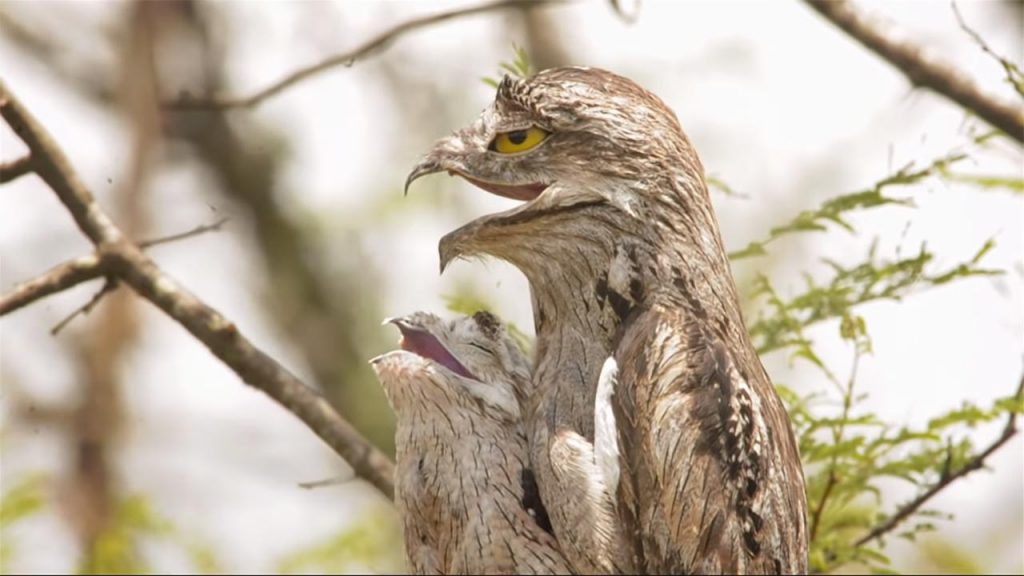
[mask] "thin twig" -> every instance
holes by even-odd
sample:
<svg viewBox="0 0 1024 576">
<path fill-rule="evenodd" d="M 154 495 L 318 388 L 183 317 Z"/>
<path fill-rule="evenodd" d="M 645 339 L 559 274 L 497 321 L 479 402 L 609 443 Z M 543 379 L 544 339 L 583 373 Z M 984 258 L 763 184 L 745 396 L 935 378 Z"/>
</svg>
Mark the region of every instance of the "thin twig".
<svg viewBox="0 0 1024 576">
<path fill-rule="evenodd" d="M 33 157 L 29 154 L 21 158 L 8 162 L 0 163 L 0 184 L 7 183 L 15 180 L 20 177 L 33 171 Z"/>
<path fill-rule="evenodd" d="M 108 278 L 100 289 L 88 302 L 81 306 L 55 325 L 51 330 L 51 335 L 56 336 L 69 323 L 78 316 L 88 314 L 99 302 L 105 295 L 115 290 L 119 286 L 118 281 Z"/>
<path fill-rule="evenodd" d="M 128 241 L 97 203 L 74 172 L 62 151 L 42 127 L 0 81 L 0 114 L 27 145 L 38 162 L 37 172 L 57 194 L 80 228 L 96 245 L 100 260 L 108 267 L 106 274 L 126 283 L 138 294 L 151 302 L 184 327 L 246 383 L 264 392 L 301 420 L 344 459 L 360 477 L 368 481 L 389 498 L 393 498 L 393 465 L 387 457 L 368 442 L 339 414 L 321 394 L 306 385 L 241 334 L 235 324 L 197 298 L 164 273 L 138 246 Z"/>
<path fill-rule="evenodd" d="M 303 482 L 299 483 L 298 486 L 305 489 L 312 489 L 335 485 L 349 484 L 354 478 L 351 476 L 347 476 L 343 477 L 334 477 L 315 481 Z"/>
<path fill-rule="evenodd" d="M 158 245 L 183 240 L 213 231 L 218 231 L 229 221 L 229 217 L 223 217 L 218 220 L 210 224 L 199 225 L 192 229 L 184 232 L 162 237 L 138 242 L 138 246 L 143 249 L 147 249 Z"/>
<path fill-rule="evenodd" d="M 974 29 L 970 28 L 966 21 L 963 17 L 956 2 L 951 0 L 951 6 L 956 19 L 961 29 L 986 53 L 998 62 L 1002 67 L 1006 74 L 1006 79 L 1022 97 L 1024 95 L 1024 85 L 1021 70 L 1011 61 L 995 52 L 981 36 Z"/>
<path fill-rule="evenodd" d="M 923 48 L 907 40 L 897 41 L 883 32 L 885 25 L 875 19 L 860 13 L 854 5 L 845 0 L 805 0 L 809 6 L 853 38 L 900 70 L 914 86 L 925 87 L 950 99 L 973 113 L 1019 142 L 1024 143 L 1024 107 L 1017 103 L 1011 104 L 981 91 L 968 75 L 949 65 L 926 56 Z"/>
<path fill-rule="evenodd" d="M 821 497 L 812 515 L 810 531 L 810 541 L 815 541 L 825 507 L 833 489 L 837 483 L 837 478 L 833 462 L 829 471 L 829 475 Z"/>
<path fill-rule="evenodd" d="M 403 22 L 370 39 L 352 50 L 333 55 L 316 64 L 296 70 L 266 87 L 248 96 L 232 97 L 197 98 L 185 94 L 177 100 L 165 103 L 164 108 L 174 110 L 227 109 L 253 107 L 302 81 L 327 70 L 341 66 L 348 67 L 352 65 L 358 60 L 384 48 L 399 37 L 409 32 L 448 20 L 500 9 L 532 6 L 567 2 L 569 0 L 498 0 L 464 8 L 455 9 Z"/>
<path fill-rule="evenodd" d="M 851 370 L 845 387 L 842 387 L 832 374 L 826 371 L 826 375 L 840 388 L 843 398 L 843 405 L 840 422 L 837 426 L 832 428 L 833 445 L 839 445 L 844 439 L 846 423 L 848 422 L 854 399 L 854 390 L 860 361 L 864 352 L 860 343 L 855 336 L 853 340 L 854 349 Z M 835 453 L 829 461 L 829 476 L 821 498 L 818 502 L 813 513 L 810 531 L 810 540 L 814 541 L 818 532 L 823 514 L 833 490 L 840 480 L 836 472 L 839 453 Z"/>
<path fill-rule="evenodd" d="M 0 297 L 0 317 L 45 297 L 68 289 L 78 284 L 104 276 L 107 272 L 107 267 L 98 254 L 91 254 L 61 264 L 53 268 L 36 278 L 18 285 L 11 292 Z"/>
<path fill-rule="evenodd" d="M 36 278 L 16 286 L 10 293 L 0 296 L 0 317 L 45 297 L 64 291 L 76 285 L 108 274 L 109 266 L 103 259 L 103 255 L 98 252 L 65 262 L 44 273 Z M 219 230 L 229 219 L 225 217 L 213 223 L 199 226 L 188 231 L 160 238 L 143 241 L 138 244 L 140 248 L 148 248 L 166 243 L 183 240 L 211 231 Z M 68 322 L 81 313 L 88 313 L 96 303 L 108 290 L 102 290 L 91 301 L 60 322 L 51 332 L 56 335 Z"/>
<path fill-rule="evenodd" d="M 881 537 L 890 532 L 898 525 L 912 515 L 931 499 L 951 484 L 970 473 L 983 467 L 986 459 L 1004 445 L 1017 433 L 1017 412 L 1011 412 L 1001 435 L 984 450 L 954 472 L 943 473 L 939 480 L 927 490 L 911 501 L 903 505 L 889 518 L 875 527 L 855 543 L 856 546 L 861 546 Z M 1018 400 L 1024 397 L 1024 375 L 1022 375 L 1015 396 Z"/>
</svg>

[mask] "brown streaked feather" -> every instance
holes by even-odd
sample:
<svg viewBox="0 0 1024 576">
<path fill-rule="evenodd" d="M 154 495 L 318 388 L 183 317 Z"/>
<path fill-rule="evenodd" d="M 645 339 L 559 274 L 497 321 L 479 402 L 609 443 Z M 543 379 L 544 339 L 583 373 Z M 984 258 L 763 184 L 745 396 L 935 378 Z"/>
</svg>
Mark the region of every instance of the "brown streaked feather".
<svg viewBox="0 0 1024 576">
<path fill-rule="evenodd" d="M 533 377 L 534 389 L 524 413 L 530 433 L 530 459 L 555 532 L 561 543 L 589 542 L 572 507 L 587 498 L 585 486 L 561 480 L 551 453 L 553 439 L 565 429 L 592 443 L 596 391 L 603 362 L 612 356 L 621 370 L 615 396 L 622 466 L 616 501 L 621 539 L 631 544 L 625 554 L 638 569 L 653 571 L 805 571 L 807 558 L 806 506 L 799 455 L 785 411 L 749 339 L 699 159 L 674 113 L 657 97 L 625 77 L 590 67 L 545 70 L 528 79 L 503 81 L 494 102 L 474 124 L 440 141 L 412 172 L 410 179 L 443 169 L 501 185 L 545 189 L 536 199 L 506 212 L 484 216 L 444 236 L 439 247 L 443 266 L 456 258 L 489 254 L 515 264 L 529 279 L 537 336 Z M 487 149 L 495 134 L 533 124 L 550 133 L 536 148 L 509 156 Z M 596 552 L 585 545 L 567 555 L 582 559 Z"/>
<path fill-rule="evenodd" d="M 803 480 L 800 471 L 788 464 L 790 455 L 779 453 L 767 437 L 769 429 L 788 425 L 788 421 L 772 421 L 778 413 L 762 406 L 762 397 L 738 371 L 728 349 L 720 340 L 694 329 L 680 330 L 689 323 L 683 308 L 656 307 L 640 315 L 626 330 L 616 353 L 620 363 L 619 388 L 615 398 L 622 456 L 622 476 L 619 494 L 620 506 L 630 510 L 631 529 L 642 551 L 643 569 L 650 573 L 796 573 L 803 570 L 805 559 L 793 536 L 805 532 L 804 519 L 789 513 L 793 499 L 803 499 Z M 645 418 L 629 417 L 641 413 Z"/>
</svg>

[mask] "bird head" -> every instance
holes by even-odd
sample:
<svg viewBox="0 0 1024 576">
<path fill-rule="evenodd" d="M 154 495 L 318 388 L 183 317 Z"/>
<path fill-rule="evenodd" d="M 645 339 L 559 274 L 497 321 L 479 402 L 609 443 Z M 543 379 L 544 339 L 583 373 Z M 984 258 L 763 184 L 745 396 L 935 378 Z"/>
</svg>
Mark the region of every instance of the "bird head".
<svg viewBox="0 0 1024 576">
<path fill-rule="evenodd" d="M 400 349 L 374 358 L 371 363 L 393 408 L 401 419 L 403 415 L 430 410 L 459 410 L 493 416 L 506 421 L 519 421 L 519 398 L 530 381 L 529 363 L 499 320 L 490 313 L 479 312 L 473 316 L 447 321 L 426 312 L 417 312 L 407 316 L 388 319 L 384 322 L 394 324 L 401 332 Z"/>
<path fill-rule="evenodd" d="M 680 171 L 694 171 L 699 179 L 703 172 L 673 113 L 660 99 L 628 79 L 603 70 L 577 67 L 549 69 L 526 79 L 503 78 L 495 98 L 474 123 L 438 141 L 409 174 L 405 187 L 426 174 L 444 172 L 461 177 L 488 192 L 525 202 L 510 210 L 480 218 L 446 236 L 441 242 L 441 270 L 453 259 L 484 253 L 515 261 L 515 253 L 559 234 L 563 224 L 607 212 L 635 221 L 643 221 L 654 198 L 659 178 L 675 179 Z"/>
</svg>

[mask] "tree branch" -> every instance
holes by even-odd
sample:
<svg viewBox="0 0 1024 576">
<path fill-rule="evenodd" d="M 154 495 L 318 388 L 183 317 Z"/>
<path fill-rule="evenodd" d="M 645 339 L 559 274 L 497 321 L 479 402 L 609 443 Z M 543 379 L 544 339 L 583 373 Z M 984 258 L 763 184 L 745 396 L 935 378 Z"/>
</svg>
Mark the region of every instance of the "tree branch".
<svg viewBox="0 0 1024 576">
<path fill-rule="evenodd" d="M 239 332 L 236 326 L 214 309 L 205 304 L 166 275 L 144 254 L 129 242 L 121 241 L 111 252 L 115 274 L 140 295 L 150 301 L 181 324 L 216 356 L 240 376 L 242 380 L 266 393 L 298 417 L 351 465 L 357 475 L 370 482 L 389 498 L 393 498 L 393 466 L 389 459 L 366 441 L 318 392 L 307 386 L 268 355 L 257 348 Z"/>
<path fill-rule="evenodd" d="M 976 31 L 969 27 L 962 15 L 955 1 L 951 1 L 951 6 L 956 19 L 961 29 L 987 54 L 997 61 L 1005 71 L 1006 79 L 1014 88 L 1018 94 L 1024 97 L 1024 83 L 1020 69 L 1011 61 L 995 52 Z"/>
<path fill-rule="evenodd" d="M 65 262 L 53 268 L 34 279 L 17 285 L 10 293 L 0 296 L 0 317 L 43 298 L 96 278 L 108 275 L 110 266 L 108 261 L 98 252 Z M 144 249 L 170 242 L 186 239 L 208 232 L 218 230 L 227 222 L 229 218 L 222 218 L 214 223 L 198 226 L 185 232 L 139 242 L 138 246 Z M 57 332 L 77 314 L 88 311 L 100 297 L 111 290 L 103 290 L 88 304 L 80 309 L 57 325 L 53 332 Z"/>
<path fill-rule="evenodd" d="M 1024 106 L 1008 103 L 981 91 L 969 76 L 949 65 L 927 57 L 922 47 L 906 40 L 898 41 L 884 34 L 885 23 L 859 12 L 855 6 L 846 0 L 805 0 L 809 6 L 847 34 L 900 70 L 913 85 L 927 88 L 944 96 L 970 111 L 1019 142 L 1024 144 Z"/>
<path fill-rule="evenodd" d="M 107 294 L 115 291 L 119 287 L 118 281 L 108 278 L 99 291 L 96 292 L 90 300 L 78 308 L 55 325 L 51 330 L 51 335 L 56 336 L 66 326 L 79 315 L 88 314 Z"/>
<path fill-rule="evenodd" d="M 78 284 L 107 275 L 109 266 L 99 255 L 95 253 L 60 264 L 36 278 L 18 285 L 9 293 L 0 297 L 0 316 L 10 313 L 35 301 L 70 288 Z"/>
<path fill-rule="evenodd" d="M 248 96 L 230 97 L 194 98 L 184 93 L 178 100 L 164 103 L 163 108 L 174 110 L 227 109 L 234 108 L 251 108 L 308 78 L 325 71 L 340 66 L 350 67 L 357 60 L 368 56 L 384 48 L 399 37 L 409 32 L 448 20 L 500 9 L 534 6 L 540 4 L 562 3 L 569 0 L 498 0 L 464 8 L 455 9 L 403 22 L 381 33 L 351 50 L 331 56 L 318 63 L 294 71 L 264 88 Z"/>
<path fill-rule="evenodd" d="M 894 528 L 912 515 L 931 499 L 954 482 L 972 472 L 982 468 L 986 459 L 1008 442 L 1017 432 L 1017 412 L 1011 412 L 1001 435 L 984 450 L 954 472 L 945 471 L 937 482 L 927 490 L 911 501 L 903 505 L 889 518 L 875 527 L 867 534 L 855 542 L 855 546 L 862 546 L 891 532 Z M 1022 375 L 1015 396 L 1018 400 L 1024 397 L 1024 375 Z"/>
<path fill-rule="evenodd" d="M 0 80 L 0 114 L 13 130 L 27 145 L 34 160 L 34 170 L 54 191 L 69 211 L 81 231 L 96 245 L 115 242 L 122 238 L 121 233 L 104 212 L 97 205 L 94 198 L 72 169 L 65 155 L 49 134 L 10 93 L 4 83 Z"/>
<path fill-rule="evenodd" d="M 98 258 L 108 275 L 122 281 L 183 326 L 248 384 L 264 392 L 298 417 L 348 463 L 358 475 L 369 482 L 388 497 L 393 498 L 393 465 L 384 455 L 370 444 L 347 422 L 341 417 L 319 393 L 307 386 L 272 358 L 257 348 L 241 334 L 234 324 L 179 285 L 162 271 L 138 246 L 130 242 L 98 205 L 74 172 L 60 148 L 0 81 L 0 114 L 28 146 L 36 162 L 35 170 L 57 194 L 80 228 L 96 244 Z M 37 289 L 32 294 L 52 293 L 56 290 Z M 42 296 L 38 295 L 20 305 Z"/>
<path fill-rule="evenodd" d="M 0 163 L 0 184 L 10 182 L 24 175 L 33 171 L 33 159 L 31 155 L 27 155 L 23 157 L 9 162 Z"/>
</svg>

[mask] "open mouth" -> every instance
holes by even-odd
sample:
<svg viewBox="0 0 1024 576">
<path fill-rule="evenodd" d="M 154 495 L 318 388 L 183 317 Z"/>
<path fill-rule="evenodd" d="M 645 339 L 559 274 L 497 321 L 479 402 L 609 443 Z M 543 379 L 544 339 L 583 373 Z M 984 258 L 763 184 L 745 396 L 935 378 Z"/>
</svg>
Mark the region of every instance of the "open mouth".
<svg viewBox="0 0 1024 576">
<path fill-rule="evenodd" d="M 402 349 L 439 364 L 456 374 L 467 378 L 479 381 L 467 368 L 444 347 L 439 340 L 428 331 L 402 318 L 388 320 L 398 327 L 402 335 L 399 345 Z"/>
<path fill-rule="evenodd" d="M 459 176 L 466 180 L 475 186 L 493 194 L 507 198 L 523 201 L 530 201 L 535 199 L 540 196 L 549 185 L 541 182 L 518 185 L 503 184 L 479 180 L 453 170 L 449 170 L 449 174 Z"/>
</svg>

